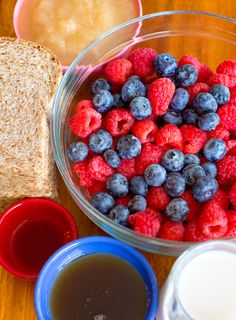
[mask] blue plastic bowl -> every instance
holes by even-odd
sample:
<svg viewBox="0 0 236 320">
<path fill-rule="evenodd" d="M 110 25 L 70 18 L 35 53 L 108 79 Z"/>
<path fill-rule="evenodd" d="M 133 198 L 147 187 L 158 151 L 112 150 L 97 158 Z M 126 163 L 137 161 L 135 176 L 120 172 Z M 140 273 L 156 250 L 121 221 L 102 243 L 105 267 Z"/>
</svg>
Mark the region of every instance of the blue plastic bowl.
<svg viewBox="0 0 236 320">
<path fill-rule="evenodd" d="M 158 304 L 158 286 L 154 271 L 146 259 L 138 251 L 123 243 L 110 237 L 94 236 L 75 240 L 65 245 L 55 252 L 48 260 L 40 272 L 35 289 L 35 308 L 39 320 L 51 320 L 50 305 L 50 296 L 52 287 L 55 282 L 56 278 L 60 275 L 60 271 L 66 267 L 69 264 L 81 257 L 87 255 L 99 253 L 104 253 L 113 255 L 125 260 L 133 266 L 139 273 L 142 277 L 146 285 L 148 292 L 148 305 L 145 320 L 154 320 L 157 312 Z"/>
</svg>

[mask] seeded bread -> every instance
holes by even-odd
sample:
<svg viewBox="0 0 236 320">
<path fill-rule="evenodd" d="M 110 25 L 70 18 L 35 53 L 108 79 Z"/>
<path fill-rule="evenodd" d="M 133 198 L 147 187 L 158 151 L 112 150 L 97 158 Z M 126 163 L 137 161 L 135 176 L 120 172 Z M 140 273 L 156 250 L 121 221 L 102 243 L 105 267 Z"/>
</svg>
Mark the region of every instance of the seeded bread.
<svg viewBox="0 0 236 320">
<path fill-rule="evenodd" d="M 19 199 L 27 197 L 44 197 L 57 198 L 57 193 L 54 175 L 54 166 L 52 158 L 52 153 L 50 145 L 49 122 L 50 112 L 54 95 L 62 76 L 62 67 L 57 57 L 49 50 L 39 45 L 32 42 L 12 38 L 0 37 L 0 211 L 4 209 L 9 204 Z"/>
</svg>

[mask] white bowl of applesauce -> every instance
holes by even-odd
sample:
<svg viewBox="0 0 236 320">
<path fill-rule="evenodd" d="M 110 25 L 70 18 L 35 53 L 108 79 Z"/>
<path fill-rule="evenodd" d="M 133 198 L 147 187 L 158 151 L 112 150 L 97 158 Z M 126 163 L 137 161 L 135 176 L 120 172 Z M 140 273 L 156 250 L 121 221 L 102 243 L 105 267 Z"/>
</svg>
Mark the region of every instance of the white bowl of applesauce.
<svg viewBox="0 0 236 320">
<path fill-rule="evenodd" d="M 18 0 L 15 7 L 13 21 L 15 33 L 18 38 L 34 41 L 47 47 L 53 51 L 59 58 L 64 66 L 68 66 L 78 55 L 81 51 L 101 34 L 113 27 L 131 19 L 142 15 L 142 9 L 141 0 L 119 0 L 119 3 L 115 0 L 72 0 L 68 1 L 60 0 Z"/>
</svg>

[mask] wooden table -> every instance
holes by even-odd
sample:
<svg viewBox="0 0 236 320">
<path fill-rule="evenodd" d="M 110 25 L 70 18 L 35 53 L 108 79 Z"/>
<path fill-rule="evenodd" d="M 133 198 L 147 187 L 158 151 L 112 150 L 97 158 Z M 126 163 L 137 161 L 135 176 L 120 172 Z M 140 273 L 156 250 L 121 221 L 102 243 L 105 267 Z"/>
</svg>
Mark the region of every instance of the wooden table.
<svg viewBox="0 0 236 320">
<path fill-rule="evenodd" d="M 32 320 L 36 319 L 33 302 L 34 283 L 24 281 L 13 277 L 0 267 L 0 320 Z M 146 14 L 158 11 L 173 10 L 179 10 L 183 9 L 190 10 L 198 10 L 209 11 L 225 15 L 236 18 L 235 4 L 235 0 L 229 0 L 225 1 L 221 0 L 143 0 L 144 15 Z M 78 224 L 80 237 L 92 235 L 100 235 L 104 234 L 101 230 L 88 219 L 78 208 L 68 193 L 60 177 L 60 190 L 62 202 L 73 214 Z M 14 36 L 14 33 L 12 23 L 12 14 L 15 2 L 15 0 L 0 0 L 0 35 Z M 175 258 L 146 253 L 144 254 L 150 262 L 156 273 L 159 284 L 161 286 L 169 272 Z"/>
</svg>

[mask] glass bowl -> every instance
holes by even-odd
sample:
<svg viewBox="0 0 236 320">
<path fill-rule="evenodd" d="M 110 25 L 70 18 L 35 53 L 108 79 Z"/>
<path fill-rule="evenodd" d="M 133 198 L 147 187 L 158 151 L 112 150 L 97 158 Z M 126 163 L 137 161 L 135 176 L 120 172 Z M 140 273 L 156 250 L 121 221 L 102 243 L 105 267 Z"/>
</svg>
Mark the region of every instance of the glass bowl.
<svg viewBox="0 0 236 320">
<path fill-rule="evenodd" d="M 92 207 L 88 201 L 89 197 L 79 185 L 79 180 L 72 167 L 66 155 L 66 150 L 72 138 L 68 123 L 79 100 L 86 97 L 86 80 L 92 72 L 99 74 L 106 61 L 118 56 L 126 56 L 130 50 L 140 46 L 154 47 L 159 52 L 168 52 L 178 58 L 185 54 L 196 55 L 201 61 L 209 66 L 214 70 L 221 61 L 235 58 L 236 46 L 236 20 L 214 14 L 204 12 L 186 11 L 171 11 L 169 12 L 162 12 L 144 16 L 130 21 L 117 27 L 102 35 L 87 47 L 74 61 L 66 72 L 57 92 L 53 106 L 51 126 L 52 138 L 55 159 L 60 172 L 69 191 L 77 204 L 89 218 L 107 233 L 140 249 L 151 252 L 170 255 L 178 255 L 194 243 L 169 241 L 142 235 L 115 223 Z M 139 30 L 135 34 L 133 30 Z"/>
</svg>

